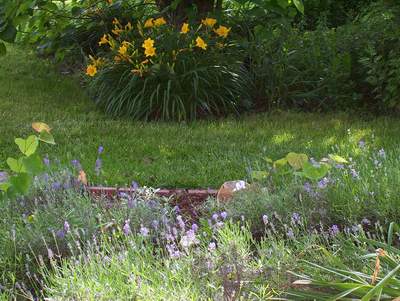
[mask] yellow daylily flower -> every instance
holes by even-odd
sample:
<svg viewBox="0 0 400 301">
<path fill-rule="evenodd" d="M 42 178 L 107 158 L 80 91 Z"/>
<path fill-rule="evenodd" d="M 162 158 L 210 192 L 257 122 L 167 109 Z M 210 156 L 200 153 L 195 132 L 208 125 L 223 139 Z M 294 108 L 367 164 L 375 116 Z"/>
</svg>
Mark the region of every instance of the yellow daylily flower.
<svg viewBox="0 0 400 301">
<path fill-rule="evenodd" d="M 117 36 L 119 36 L 122 31 L 123 33 L 123 30 L 121 28 L 117 27 L 115 27 L 112 31 L 112 33 L 116 35 Z"/>
<path fill-rule="evenodd" d="M 148 38 L 145 40 L 144 41 L 142 45 L 142 47 L 146 49 L 147 48 L 152 48 L 154 45 L 154 40 L 150 39 L 152 38 Z"/>
<path fill-rule="evenodd" d="M 93 65 L 88 65 L 86 71 L 86 73 L 87 75 L 92 77 L 96 75 L 97 71 L 97 67 Z"/>
<path fill-rule="evenodd" d="M 98 44 L 99 44 L 99 46 L 107 44 L 110 44 L 110 42 L 108 38 L 108 35 L 104 34 L 101 38 Z"/>
<path fill-rule="evenodd" d="M 229 32 L 230 32 L 231 28 L 228 28 L 224 26 L 220 25 L 217 30 L 216 28 L 214 31 L 214 32 L 221 37 L 225 38 L 227 37 Z"/>
<path fill-rule="evenodd" d="M 125 45 L 123 45 L 119 47 L 118 53 L 123 56 L 125 56 L 127 53 L 128 47 Z"/>
<path fill-rule="evenodd" d="M 217 20 L 213 18 L 205 18 L 207 19 L 203 19 L 202 22 L 203 24 L 207 26 L 212 27 L 217 23 Z"/>
<path fill-rule="evenodd" d="M 159 26 L 163 25 L 167 23 L 165 19 L 162 17 L 155 19 L 154 22 L 154 26 Z"/>
<path fill-rule="evenodd" d="M 204 40 L 200 37 L 197 37 L 196 40 L 196 46 L 203 49 L 204 50 L 208 49 L 207 48 L 207 45 Z"/>
<path fill-rule="evenodd" d="M 156 48 L 152 47 L 147 48 L 145 49 L 145 53 L 146 57 L 148 57 L 155 56 L 156 54 Z"/>
<path fill-rule="evenodd" d="M 150 28 L 154 26 L 154 20 L 155 19 L 151 18 L 147 20 L 146 20 L 144 24 L 145 29 L 146 28 Z"/>
<path fill-rule="evenodd" d="M 190 29 L 189 28 L 189 24 L 187 23 L 183 23 L 181 29 L 180 33 L 184 34 L 188 33 Z"/>
<path fill-rule="evenodd" d="M 132 30 L 132 25 L 129 21 L 125 26 L 125 30 L 129 31 Z"/>
</svg>

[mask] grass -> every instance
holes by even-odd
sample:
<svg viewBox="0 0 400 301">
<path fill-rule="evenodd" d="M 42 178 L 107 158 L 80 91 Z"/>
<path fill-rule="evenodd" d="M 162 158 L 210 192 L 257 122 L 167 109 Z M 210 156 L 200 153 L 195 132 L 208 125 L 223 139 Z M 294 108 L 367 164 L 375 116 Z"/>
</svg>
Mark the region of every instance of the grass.
<svg viewBox="0 0 400 301">
<path fill-rule="evenodd" d="M 143 185 L 163 187 L 217 187 L 227 180 L 241 179 L 246 176 L 246 168 L 265 155 L 276 159 L 290 151 L 305 152 L 311 156 L 319 157 L 331 152 L 332 147 L 337 146 L 340 154 L 346 156 L 357 156 L 356 147 L 358 140 L 374 134 L 375 139 L 367 142 L 377 147 L 384 147 L 387 151 L 396 150 L 400 143 L 400 120 L 388 117 L 363 118 L 348 114 L 275 113 L 213 121 L 202 121 L 189 124 L 183 123 L 146 123 L 110 118 L 96 108 L 79 84 L 78 78 L 60 74 L 49 62 L 35 58 L 33 54 L 10 46 L 8 56 L 0 58 L 0 170 L 5 168 L 5 159 L 15 154 L 17 149 L 13 142 L 15 137 L 29 135 L 31 122 L 40 120 L 50 124 L 58 143 L 56 147 L 49 149 L 41 149 L 42 153 L 49 153 L 51 159 L 58 158 L 63 164 L 67 164 L 73 159 L 80 159 L 84 168 L 94 181 L 111 185 L 125 184 L 135 180 Z M 100 178 L 93 177 L 98 145 L 103 145 L 106 150 L 103 157 L 104 169 Z"/>
</svg>

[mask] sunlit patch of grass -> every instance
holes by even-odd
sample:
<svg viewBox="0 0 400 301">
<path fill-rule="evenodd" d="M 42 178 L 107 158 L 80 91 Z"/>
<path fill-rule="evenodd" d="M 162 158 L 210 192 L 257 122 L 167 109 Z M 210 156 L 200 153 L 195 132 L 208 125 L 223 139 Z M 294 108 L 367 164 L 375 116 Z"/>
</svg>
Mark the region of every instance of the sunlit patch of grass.
<svg viewBox="0 0 400 301">
<path fill-rule="evenodd" d="M 342 155 L 357 156 L 356 148 L 358 140 L 365 136 L 370 137 L 373 132 L 375 139 L 367 141 L 372 145 L 395 151 L 400 144 L 400 120 L 383 116 L 366 120 L 353 114 L 340 113 L 336 114 L 278 113 L 260 114 L 236 119 L 232 118 L 210 121 L 200 121 L 189 124 L 156 122 L 146 123 L 108 117 L 96 108 L 80 86 L 77 78 L 59 74 L 49 62 L 38 59 L 28 52 L 10 46 L 8 55 L 0 59 L 0 169 L 5 167 L 5 159 L 16 151 L 13 141 L 16 136 L 25 136 L 30 130 L 30 122 L 39 120 L 44 121 L 51 125 L 58 144 L 55 148 L 41 150 L 43 154 L 48 152 L 53 160 L 57 158 L 65 165 L 74 159 L 79 159 L 91 179 L 96 182 L 112 185 L 130 183 L 133 179 L 144 185 L 176 187 L 217 187 L 227 180 L 246 178 L 247 163 L 260 159 L 263 154 L 273 158 L 281 157 L 290 151 L 305 152 L 312 157 L 326 156 L 336 146 Z M 98 178 L 94 178 L 94 163 L 96 159 L 97 147 L 101 144 L 105 148 L 103 174 Z"/>
</svg>

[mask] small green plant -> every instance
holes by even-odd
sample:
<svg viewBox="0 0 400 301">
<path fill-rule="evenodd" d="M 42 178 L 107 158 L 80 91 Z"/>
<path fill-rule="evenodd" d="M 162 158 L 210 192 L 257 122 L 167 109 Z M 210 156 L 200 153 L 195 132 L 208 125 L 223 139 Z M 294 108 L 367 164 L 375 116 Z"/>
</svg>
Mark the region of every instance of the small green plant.
<svg viewBox="0 0 400 301">
<path fill-rule="evenodd" d="M 298 290 L 289 292 L 291 299 L 298 300 L 359 300 L 363 301 L 376 300 L 396 300 L 400 295 L 400 280 L 399 276 L 400 270 L 400 249 L 396 246 L 395 239 L 398 236 L 399 226 L 393 222 L 389 226 L 386 242 L 379 241 L 361 237 L 356 238 L 356 242 L 366 244 L 371 248 L 376 249 L 375 252 L 366 254 L 362 259 L 373 260 L 372 268 L 370 269 L 370 273 L 363 271 L 358 271 L 347 269 L 345 265 L 341 269 L 324 266 L 310 262 L 306 262 L 314 271 L 314 275 L 295 275 L 301 278 L 292 284 L 310 289 L 304 290 Z M 327 280 L 326 275 L 333 277 Z"/>
<path fill-rule="evenodd" d="M 0 183 L 0 196 L 12 198 L 17 196 L 26 194 L 29 190 L 34 176 L 40 174 L 43 170 L 43 162 L 37 151 L 40 141 L 49 144 L 55 144 L 54 138 L 50 132 L 50 127 L 44 123 L 38 122 L 32 124 L 32 127 L 39 135 L 31 135 L 25 139 L 21 138 L 16 138 L 15 143 L 23 155 L 18 158 L 9 157 L 6 162 L 10 170 L 10 175 L 6 176 L 4 181 Z"/>
<path fill-rule="evenodd" d="M 349 162 L 346 159 L 338 155 L 333 154 L 329 154 L 329 158 L 324 158 L 317 162 L 313 160 L 311 161 L 306 154 L 291 152 L 284 157 L 275 161 L 266 156 L 264 159 L 267 164 L 267 170 L 258 170 L 252 171 L 251 176 L 254 180 L 260 181 L 269 178 L 288 175 L 296 176 L 313 181 L 317 181 L 325 177 L 334 164 L 345 164 Z"/>
</svg>

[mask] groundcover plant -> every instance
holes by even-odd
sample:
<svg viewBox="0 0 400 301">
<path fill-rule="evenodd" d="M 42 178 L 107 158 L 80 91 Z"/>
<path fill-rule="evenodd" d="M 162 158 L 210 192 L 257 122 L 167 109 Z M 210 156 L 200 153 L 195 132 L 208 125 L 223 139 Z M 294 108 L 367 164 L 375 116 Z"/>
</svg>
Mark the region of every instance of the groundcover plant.
<svg viewBox="0 0 400 301">
<path fill-rule="evenodd" d="M 140 187 L 133 181 L 131 193 L 119 193 L 111 199 L 104 196 L 94 197 L 86 192 L 85 184 L 88 180 L 77 159 L 70 168 L 62 167 L 47 156 L 42 158 L 43 170 L 35 175 L 29 187 L 15 194 L 2 194 L 0 238 L 3 247 L 0 254 L 2 290 L 4 298 L 36 298 L 104 300 L 148 299 L 157 300 L 262 300 L 276 298 L 291 299 L 295 298 L 323 300 L 348 296 L 357 299 L 380 298 L 384 300 L 396 294 L 399 237 L 396 213 L 389 210 L 397 205 L 396 198 L 391 198 L 398 186 L 397 159 L 383 150 L 371 148 L 361 139 L 359 149 L 365 155 L 358 161 L 332 153 L 318 160 L 305 155 L 291 152 L 283 158 L 275 160 L 266 157 L 264 166 L 250 175 L 257 176 L 247 190 L 237 194 L 229 202 L 221 202 L 212 198 L 195 208 L 196 215 L 178 202 L 158 196 L 155 189 Z M 27 171 L 14 169 L 11 164 L 11 170 L 2 175 L 2 189 L 8 186 L 9 179 Z M 101 172 L 101 157 L 105 149 L 99 146 L 94 169 Z M 375 211 L 362 205 L 374 195 Z M 386 177 L 368 177 L 382 172 L 392 176 L 393 182 Z M 36 123 L 41 125 L 39 132 L 51 130 L 46 124 Z M 347 188 L 356 199 L 348 199 Z M 338 284 L 335 290 L 329 284 L 333 281 Z M 311 289 L 321 286 L 323 293 Z"/>
</svg>

